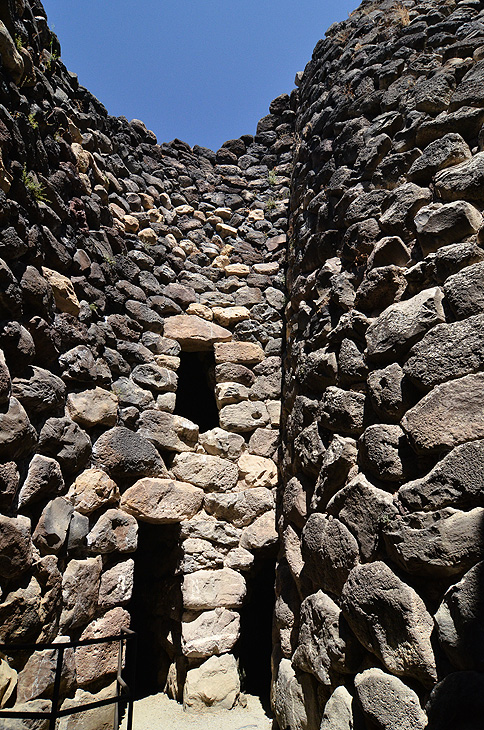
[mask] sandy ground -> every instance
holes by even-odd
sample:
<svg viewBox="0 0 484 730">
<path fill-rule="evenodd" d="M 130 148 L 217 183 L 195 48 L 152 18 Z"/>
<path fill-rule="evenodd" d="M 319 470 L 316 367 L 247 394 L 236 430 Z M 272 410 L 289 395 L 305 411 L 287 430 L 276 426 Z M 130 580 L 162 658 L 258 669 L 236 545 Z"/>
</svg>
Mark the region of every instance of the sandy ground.
<svg viewBox="0 0 484 730">
<path fill-rule="evenodd" d="M 258 697 L 247 695 L 247 707 L 237 707 L 231 710 L 224 710 L 208 709 L 202 713 L 184 712 L 182 705 L 162 694 L 156 694 L 135 702 L 133 720 L 133 730 L 271 730 L 272 720 L 266 715 Z M 126 730 L 126 716 L 121 725 L 121 730 Z"/>
</svg>

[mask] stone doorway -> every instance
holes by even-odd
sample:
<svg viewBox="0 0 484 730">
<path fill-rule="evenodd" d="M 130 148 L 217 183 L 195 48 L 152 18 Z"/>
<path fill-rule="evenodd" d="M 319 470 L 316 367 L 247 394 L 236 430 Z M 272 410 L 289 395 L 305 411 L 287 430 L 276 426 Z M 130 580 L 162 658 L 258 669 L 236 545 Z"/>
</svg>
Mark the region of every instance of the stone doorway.
<svg viewBox="0 0 484 730">
<path fill-rule="evenodd" d="M 179 621 L 175 620 L 181 614 L 181 577 L 176 574 L 176 567 L 179 556 L 180 524 L 162 525 L 139 522 L 138 545 L 134 558 L 135 564 L 133 593 L 129 608 L 131 616 L 131 627 L 138 635 L 136 694 L 138 699 L 163 691 L 167 680 L 169 668 L 174 655 L 180 655 Z M 128 653 L 126 663 L 134 662 L 134 657 Z"/>
<path fill-rule="evenodd" d="M 188 419 L 198 425 L 201 433 L 209 430 L 219 425 L 219 415 L 215 397 L 215 359 L 213 350 L 200 352 L 191 352 L 181 351 L 180 356 L 180 365 L 178 371 L 178 384 L 174 414 Z"/>
<path fill-rule="evenodd" d="M 277 553 L 277 544 L 255 551 L 255 559 L 250 571 L 246 574 L 247 588 L 247 595 L 241 610 L 240 638 L 234 652 L 238 659 L 241 678 L 241 688 L 243 692 L 259 697 L 262 705 L 266 711 L 270 711 L 272 632 L 273 618 L 275 603 L 275 573 Z"/>
</svg>

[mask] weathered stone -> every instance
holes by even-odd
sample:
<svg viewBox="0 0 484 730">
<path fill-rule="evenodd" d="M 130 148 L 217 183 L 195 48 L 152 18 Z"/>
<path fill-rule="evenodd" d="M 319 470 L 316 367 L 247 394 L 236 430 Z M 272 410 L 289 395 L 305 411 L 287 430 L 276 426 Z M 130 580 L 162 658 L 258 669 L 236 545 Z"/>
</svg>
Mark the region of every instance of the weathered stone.
<svg viewBox="0 0 484 730">
<path fill-rule="evenodd" d="M 362 644 L 380 659 L 390 672 L 399 676 L 415 677 L 426 686 L 431 686 L 436 679 L 435 661 L 430 641 L 430 637 L 434 624 L 422 600 L 414 590 L 397 578 L 386 564 L 379 562 L 356 566 L 351 572 L 341 594 L 342 600 L 342 610 L 352 629 Z"/>
<path fill-rule="evenodd" d="M 23 703 L 37 698 L 43 694 L 51 694 L 54 688 L 57 658 L 57 651 L 52 649 L 37 651 L 32 654 L 18 676 L 17 701 Z M 65 649 L 63 657 L 63 663 L 61 671 L 61 682 L 60 686 L 62 692 L 69 692 L 75 683 L 75 674 L 74 653 L 72 649 Z M 69 641 L 69 637 L 60 637 L 55 638 L 54 643 L 59 644 Z"/>
<path fill-rule="evenodd" d="M 265 358 L 264 352 L 258 344 L 247 342 L 234 341 L 236 342 L 217 343 L 214 345 L 215 357 L 217 363 L 232 363 L 246 365 L 251 365 L 259 363 Z"/>
<path fill-rule="evenodd" d="M 204 450 L 209 454 L 232 460 L 238 459 L 245 444 L 243 436 L 226 431 L 218 427 L 216 427 L 199 435 L 199 441 Z"/>
<path fill-rule="evenodd" d="M 469 159 L 459 164 L 441 171 L 435 175 L 435 183 L 436 189 L 442 199 L 451 201 L 460 200 L 482 201 L 483 197 L 482 187 L 484 180 L 484 152 L 478 152 Z"/>
<path fill-rule="evenodd" d="M 240 614 L 224 608 L 217 608 L 210 611 L 205 611 L 199 614 L 184 613 L 182 618 L 181 631 L 182 651 L 185 657 L 204 658 L 215 654 L 220 655 L 228 652 L 232 649 L 240 634 Z"/>
<path fill-rule="evenodd" d="M 247 388 L 240 383 L 224 382 L 216 385 L 215 390 L 217 405 L 219 409 L 225 405 L 233 403 L 237 403 L 241 401 L 249 399 L 249 392 Z"/>
<path fill-rule="evenodd" d="M 296 730 L 320 730 L 320 712 L 315 689 L 311 676 L 306 673 L 296 673 L 289 659 L 283 658 L 278 665 L 277 672 L 272 689 L 272 707 L 276 720 L 280 728 L 289 728 Z"/>
<path fill-rule="evenodd" d="M 227 523 L 221 522 L 211 515 L 207 515 L 202 512 L 191 519 L 181 522 L 181 539 L 193 538 L 202 539 L 227 548 L 231 548 L 239 545 L 241 530 Z"/>
<path fill-rule="evenodd" d="M 141 387 L 150 389 L 156 392 L 172 392 L 176 391 L 177 383 L 177 375 L 170 369 L 161 367 L 153 363 L 137 365 L 132 371 L 131 376 L 134 382 Z"/>
<path fill-rule="evenodd" d="M 454 133 L 448 133 L 438 140 L 436 140 L 425 147 L 422 154 L 417 158 L 408 171 L 408 175 L 409 179 L 415 182 L 429 182 L 438 171 L 445 168 L 456 165 L 470 159 L 472 156 L 470 149 L 460 134 Z"/>
<path fill-rule="evenodd" d="M 375 370 L 369 374 L 367 384 L 372 405 L 377 414 L 386 419 L 395 420 L 399 421 L 407 409 L 411 404 L 408 392 L 408 385 L 404 378 L 404 373 L 401 367 L 397 363 L 393 363 L 380 370 Z"/>
<path fill-rule="evenodd" d="M 437 384 L 479 371 L 484 368 L 484 336 L 482 332 L 484 321 L 484 314 L 479 314 L 460 322 L 438 325 L 425 335 L 423 339 L 414 346 L 404 367 L 405 373 L 413 383 L 423 388 L 430 388 Z"/>
<path fill-rule="evenodd" d="M 67 409 L 71 419 L 86 428 L 92 428 L 98 426 L 113 426 L 116 424 L 118 399 L 114 394 L 101 388 L 97 387 L 96 388 L 77 393 L 69 393 L 67 400 Z"/>
<path fill-rule="evenodd" d="M 37 433 L 31 424 L 25 411 L 22 405 L 15 397 L 9 399 L 8 409 L 0 414 L 0 458 L 3 460 L 10 460 L 24 457 L 32 450 L 37 441 Z"/>
<path fill-rule="evenodd" d="M 407 433 L 418 453 L 436 452 L 452 448 L 459 444 L 484 437 L 484 374 L 477 374 L 467 376 L 435 387 L 415 406 L 406 413 L 401 422 L 402 426 Z"/>
<path fill-rule="evenodd" d="M 118 641 L 77 648 L 75 652 L 76 672 L 77 683 L 82 687 L 88 685 L 94 681 L 102 678 L 106 675 L 114 674 L 117 670 L 118 660 Z M 109 611 L 102 617 L 90 623 L 82 633 L 80 639 L 100 638 L 119 634 L 122 628 L 129 628 L 130 618 L 129 613 L 120 606 Z"/>
<path fill-rule="evenodd" d="M 474 206 L 467 202 L 460 200 L 445 204 L 433 203 L 421 209 L 415 218 L 415 223 L 418 239 L 424 255 L 437 251 L 440 247 L 461 241 L 468 236 L 476 233 L 482 223 L 482 215 Z"/>
<path fill-rule="evenodd" d="M 231 339 L 232 335 L 230 331 L 195 315 L 176 315 L 165 319 L 164 336 L 170 338 L 179 342 L 183 351 L 193 351 L 210 350 L 215 342 L 225 342 Z"/>
<path fill-rule="evenodd" d="M 195 450 L 198 439 L 199 430 L 197 425 L 188 419 L 169 413 L 151 409 L 142 412 L 139 419 L 139 434 L 154 445 L 157 449 L 162 450 L 181 452 L 187 452 Z"/>
<path fill-rule="evenodd" d="M 350 438 L 346 438 L 336 435 L 330 443 L 323 457 L 322 463 L 311 502 L 311 508 L 316 509 L 324 507 L 331 498 L 344 484 L 352 467 L 356 465 L 358 452 L 355 440 Z"/>
<path fill-rule="evenodd" d="M 183 557 L 179 563 L 179 570 L 184 574 L 192 573 L 198 570 L 222 568 L 224 565 L 224 560 L 223 555 L 219 550 L 215 549 L 209 541 L 198 538 L 188 538 L 182 542 Z"/>
<path fill-rule="evenodd" d="M 84 471 L 78 476 L 69 491 L 68 496 L 77 511 L 83 514 L 88 515 L 100 508 L 100 507 L 118 503 L 120 498 L 119 490 L 116 484 L 103 470 L 96 468 L 92 468 Z"/>
<path fill-rule="evenodd" d="M 351 672 L 352 667 L 358 666 L 354 660 L 359 658 L 356 649 L 356 641 L 351 639 L 350 632 L 342 624 L 341 610 L 332 599 L 320 590 L 304 599 L 301 605 L 300 624 L 297 648 L 292 659 L 293 666 L 312 674 L 324 685 L 329 686 L 333 684 L 335 674 Z M 352 650 L 355 656 L 351 656 Z"/>
<path fill-rule="evenodd" d="M 129 378 L 121 377 L 113 383 L 112 390 L 118 401 L 121 406 L 134 406 L 140 409 L 154 406 L 154 399 L 151 391 L 141 388 Z"/>
<path fill-rule="evenodd" d="M 405 435 L 401 428 L 396 425 L 375 424 L 368 427 L 359 439 L 361 463 L 363 467 L 367 469 L 369 473 L 378 479 L 391 482 L 401 481 L 404 475 L 404 465 L 402 461 L 402 450 L 405 445 Z"/>
<path fill-rule="evenodd" d="M 426 576 L 449 576 L 461 574 L 482 558 L 484 549 L 478 537 L 484 518 L 484 508 L 477 507 L 469 512 L 464 512 L 448 507 L 429 513 L 418 512 L 392 520 L 383 532 L 388 553 L 394 562 L 404 569 L 407 573 Z"/>
<path fill-rule="evenodd" d="M 282 496 L 282 509 L 284 517 L 289 521 L 293 522 L 297 527 L 303 527 L 307 514 L 307 496 L 302 479 L 302 474 L 301 478 L 293 477 L 285 484 Z"/>
<path fill-rule="evenodd" d="M 40 551 L 42 555 L 56 553 L 61 549 L 65 542 L 74 507 L 64 497 L 57 497 L 53 501 L 49 502 L 43 510 L 32 537 L 33 542 Z"/>
<path fill-rule="evenodd" d="M 77 713 L 60 718 L 59 723 L 58 730 L 111 730 L 113 722 L 113 704 L 108 705 L 85 711 L 81 711 Z M 61 710 L 69 709 L 83 705 L 100 701 L 116 696 L 116 682 L 94 694 L 85 690 L 77 689 L 73 698 L 69 698 L 65 699 L 61 706 Z"/>
<path fill-rule="evenodd" d="M 246 586 L 245 579 L 237 572 L 228 568 L 224 568 L 220 570 L 202 570 L 184 576 L 182 587 L 183 604 L 185 609 L 195 611 L 211 609 L 221 607 L 228 608 L 241 606 L 246 593 Z"/>
<path fill-rule="evenodd" d="M 17 49 L 16 45 L 5 24 L 0 20 L 0 52 L 2 59 L 2 64 L 10 73 L 15 83 L 19 85 L 24 73 L 24 61 L 22 56 Z"/>
<path fill-rule="evenodd" d="M 99 554 L 106 554 L 114 551 L 124 553 L 135 552 L 137 545 L 137 537 L 138 527 L 137 522 L 132 516 L 121 510 L 117 509 L 108 509 L 97 521 L 93 526 L 86 539 L 88 547 L 92 553 Z"/>
<path fill-rule="evenodd" d="M 0 514 L 0 577 L 7 579 L 16 578 L 30 568 L 32 563 L 31 522 L 27 517 L 21 516 L 14 518 L 10 518 Z"/>
<path fill-rule="evenodd" d="M 256 550 L 268 547 L 277 544 L 278 538 L 278 534 L 276 528 L 276 516 L 274 511 L 270 510 L 257 517 L 253 523 L 243 529 L 240 542 L 240 546 L 248 550 Z"/>
<path fill-rule="evenodd" d="M 237 463 L 239 471 L 240 483 L 240 488 L 253 488 L 262 487 L 271 488 L 277 485 L 278 478 L 276 466 L 272 460 L 250 454 L 246 452 L 242 454 Z"/>
<path fill-rule="evenodd" d="M 266 405 L 262 402 L 244 401 L 240 403 L 227 405 L 222 408 L 219 414 L 220 422 L 221 427 L 228 431 L 232 431 L 236 433 L 244 433 L 252 431 L 258 427 L 263 427 L 268 425 L 270 421 L 269 414 Z"/>
<path fill-rule="evenodd" d="M 301 471 L 306 474 L 313 476 L 317 474 L 319 470 L 324 456 L 325 450 L 319 431 L 319 424 L 315 420 L 311 425 L 301 430 L 294 440 L 294 449 L 300 464 Z M 327 398 L 330 402 L 330 409 L 336 399 Z M 334 416 L 334 411 L 329 415 Z"/>
<path fill-rule="evenodd" d="M 315 587 L 321 586 L 326 590 L 338 596 L 352 568 L 359 562 L 359 551 L 357 542 L 346 526 L 338 520 L 319 513 L 314 513 L 308 519 L 302 533 L 302 553 L 305 563 L 304 571 Z"/>
<path fill-rule="evenodd" d="M 355 676 L 355 688 L 366 719 L 380 730 L 424 730 L 427 726 L 427 718 L 419 703 L 418 695 L 398 678 L 390 675 L 378 668 L 370 668 Z"/>
<path fill-rule="evenodd" d="M 247 387 L 250 387 L 255 381 L 255 374 L 249 369 L 243 365 L 227 362 L 216 365 L 215 372 L 216 383 L 227 382 L 238 382 Z"/>
<path fill-rule="evenodd" d="M 90 439 L 86 432 L 69 418 L 51 418 L 46 421 L 40 433 L 38 445 L 38 452 L 56 459 L 59 463 L 64 473 L 69 474 L 80 470 L 85 466 L 91 455 L 92 448 Z"/>
<path fill-rule="evenodd" d="M 484 262 L 479 262 L 449 277 L 444 284 L 444 291 L 451 308 L 457 319 L 462 319 L 484 311 Z"/>
<path fill-rule="evenodd" d="M 429 721 L 427 730 L 453 730 L 458 726 L 471 730 L 479 730 L 484 710 L 484 684 L 482 672 L 465 671 L 467 672 L 453 672 L 446 677 L 433 688 L 426 709 Z"/>
<path fill-rule="evenodd" d="M 225 567 L 238 571 L 249 571 L 254 562 L 254 554 L 243 548 L 239 547 L 229 550 L 226 556 L 224 563 Z"/>
<path fill-rule="evenodd" d="M 8 719 L 0 718 L 0 730 L 48 730 L 47 720 L 43 719 Z M 14 705 L 13 710 L 20 713 L 35 712 L 46 715 L 52 710 L 52 704 L 51 700 L 40 698 L 25 703 L 21 703 Z"/>
<path fill-rule="evenodd" d="M 0 403 L 2 406 L 8 403 L 9 398 L 11 393 L 11 380 L 9 371 L 6 363 L 4 354 L 2 350 L 0 350 Z"/>
<path fill-rule="evenodd" d="M 114 427 L 100 436 L 93 446 L 93 458 L 94 464 L 105 471 L 114 478 L 132 478 L 146 476 L 163 476 L 167 472 L 160 456 L 152 443 L 141 435 L 123 427 Z"/>
<path fill-rule="evenodd" d="M 445 316 L 442 305 L 443 294 L 438 287 L 430 289 L 426 289 L 408 300 L 396 303 L 387 308 L 368 328 L 366 334 L 368 357 L 375 361 L 382 362 L 397 359 L 430 329 L 434 326 L 445 321 Z"/>
<path fill-rule="evenodd" d="M 228 522 L 236 527 L 244 527 L 250 524 L 263 513 L 273 509 L 274 505 L 274 499 L 272 493 L 269 489 L 262 487 L 255 487 L 244 491 L 228 494 L 214 494 L 206 495 L 204 499 L 204 508 L 208 513 L 213 515 L 218 519 Z"/>
<path fill-rule="evenodd" d="M 273 457 L 277 449 L 279 442 L 279 434 L 277 430 L 262 428 L 258 428 L 251 436 L 249 442 L 249 453 L 266 458 L 270 458 Z"/>
<path fill-rule="evenodd" d="M 466 242 L 456 243 L 440 248 L 435 254 L 433 260 L 434 276 L 438 283 L 443 283 L 449 277 L 467 267 L 484 260 L 484 252 L 477 242 L 471 241 Z"/>
<path fill-rule="evenodd" d="M 239 322 L 250 319 L 250 311 L 244 306 L 235 306 L 231 307 L 213 307 L 213 318 L 223 327 L 232 327 Z"/>
<path fill-rule="evenodd" d="M 412 511 L 421 510 L 436 510 L 449 506 L 465 509 L 477 506 L 484 506 L 484 496 L 482 492 L 482 484 L 484 480 L 484 441 L 479 440 L 469 442 L 456 447 L 440 461 L 436 465 L 427 475 L 419 479 L 404 484 L 398 491 L 398 498 L 405 508 Z"/>
<path fill-rule="evenodd" d="M 54 497 L 60 494 L 64 488 L 64 481 L 58 461 L 39 454 L 35 454 L 30 462 L 27 475 L 18 495 L 18 508 L 37 502 L 44 497 Z"/>
<path fill-rule="evenodd" d="M 28 580 L 23 581 L 20 587 L 3 596 L 0 605 L 0 640 L 4 643 L 27 643 L 35 640 L 42 628 L 42 620 L 40 615 L 41 597 L 41 588 L 37 580 L 33 576 Z"/>
<path fill-rule="evenodd" d="M 484 563 L 480 562 L 476 565 L 456 584 L 449 588 L 435 616 L 440 642 L 453 666 L 460 670 L 478 670 L 481 662 L 484 615 L 481 591 Z"/>
<path fill-rule="evenodd" d="M 12 393 L 22 404 L 27 411 L 36 413 L 54 409 L 64 405 L 66 392 L 66 386 L 62 380 L 45 369 L 35 366 L 31 366 L 27 372 L 28 377 L 16 378 L 12 379 Z"/>
<path fill-rule="evenodd" d="M 327 506 L 328 513 L 338 517 L 340 521 L 344 523 L 356 538 L 363 558 L 370 561 L 375 555 L 378 548 L 381 522 L 385 521 L 394 515 L 396 511 L 391 494 L 373 486 L 364 476 L 360 474 L 352 480 L 331 499 Z"/>
<path fill-rule="evenodd" d="M 4 708 L 16 687 L 17 683 L 17 671 L 10 666 L 6 660 L 2 658 L 0 661 L 0 708 Z"/>
<path fill-rule="evenodd" d="M 340 685 L 334 691 L 325 706 L 322 720 L 320 730 L 353 730 L 353 707 L 352 709 L 353 698 L 344 686 Z"/>
<path fill-rule="evenodd" d="M 84 560 L 71 560 L 66 567 L 62 580 L 62 601 L 63 605 L 60 624 L 63 631 L 70 631 L 78 627 L 85 625 L 94 618 L 97 609 L 100 579 L 102 568 L 102 560 L 100 556 L 93 558 L 88 558 Z"/>
<path fill-rule="evenodd" d="M 86 382 L 91 383 L 97 379 L 97 374 L 95 358 L 91 349 L 84 345 L 78 345 L 60 356 L 59 360 L 59 364 L 62 370 L 62 377 L 67 381 Z"/>
<path fill-rule="evenodd" d="M 203 490 L 189 484 L 162 478 L 143 478 L 138 481 L 122 495 L 121 508 L 141 521 L 157 524 L 166 524 L 179 522 L 183 520 L 188 520 L 196 514 L 202 505 L 204 495 Z"/>
<path fill-rule="evenodd" d="M 229 653 L 221 656 L 210 656 L 200 667 L 188 670 L 183 693 L 183 706 L 185 710 L 198 712 L 209 707 L 230 710 L 236 703 L 240 693 L 240 682 L 235 657 Z"/>
<path fill-rule="evenodd" d="M 111 609 L 118 605 L 124 606 L 128 604 L 132 595 L 134 575 L 134 560 L 130 559 L 117 563 L 106 571 L 102 573 L 99 591 L 99 605 L 104 609 Z"/>
<path fill-rule="evenodd" d="M 389 196 L 387 206 L 380 218 L 380 223 L 384 231 L 390 234 L 397 235 L 407 240 L 413 238 L 413 220 L 417 212 L 432 200 L 432 194 L 429 189 L 420 187 L 414 183 L 408 182 L 396 188 Z"/>
<path fill-rule="evenodd" d="M 53 293 L 56 306 L 59 311 L 67 313 L 77 317 L 80 311 L 80 304 L 74 289 L 72 281 L 67 277 L 54 270 L 42 266 L 42 273 L 45 278 L 52 288 Z"/>
<path fill-rule="evenodd" d="M 359 434 L 364 430 L 364 418 L 365 394 L 357 391 L 346 391 L 331 385 L 325 390 L 322 402 L 321 411 L 321 425 L 328 429 L 350 435 Z"/>
<path fill-rule="evenodd" d="M 175 477 L 181 481 L 188 482 L 209 492 L 225 492 L 234 488 L 237 483 L 238 475 L 238 470 L 236 465 L 231 461 L 215 456 L 200 454 L 186 453 L 176 455 L 172 466 L 172 470 Z"/>
</svg>

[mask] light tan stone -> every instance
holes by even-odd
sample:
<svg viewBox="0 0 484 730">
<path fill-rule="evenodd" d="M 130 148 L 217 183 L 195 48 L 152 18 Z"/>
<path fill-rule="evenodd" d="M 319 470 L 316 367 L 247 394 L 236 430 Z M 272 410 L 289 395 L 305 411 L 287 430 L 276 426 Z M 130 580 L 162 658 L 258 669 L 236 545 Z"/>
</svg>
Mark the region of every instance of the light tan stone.
<svg viewBox="0 0 484 730">
<path fill-rule="evenodd" d="M 281 402 L 279 401 L 269 400 L 265 402 L 268 413 L 269 413 L 270 423 L 273 428 L 279 428 L 281 421 Z"/>
<path fill-rule="evenodd" d="M 238 476 L 238 470 L 236 465 L 231 461 L 223 459 L 217 456 L 184 452 L 176 455 L 172 467 L 173 473 L 180 481 L 187 482 L 208 491 L 225 492 L 236 487 Z"/>
<path fill-rule="evenodd" d="M 217 493 L 206 495 L 204 503 L 205 510 L 219 519 L 228 522 L 236 527 L 244 527 L 248 525 L 265 512 L 274 508 L 274 499 L 271 491 L 263 487 L 256 487 L 248 490 L 233 493 L 223 494 Z"/>
<path fill-rule="evenodd" d="M 129 553 L 134 552 L 137 547 L 137 542 L 138 524 L 135 518 L 131 515 L 119 509 L 109 509 L 103 514 L 102 514 L 93 526 L 86 538 L 87 545 L 92 553 L 101 554 L 107 554 L 112 552 Z"/>
<path fill-rule="evenodd" d="M 189 484 L 170 479 L 152 478 L 143 478 L 137 482 L 122 495 L 121 506 L 125 511 L 133 515 L 139 520 L 155 524 L 163 524 L 174 523 L 189 519 L 195 515 L 201 507 L 204 494 L 203 490 Z"/>
<path fill-rule="evenodd" d="M 0 661 L 0 708 L 3 708 L 11 696 L 17 684 L 17 672 L 10 666 L 6 660 L 2 658 Z"/>
<path fill-rule="evenodd" d="M 107 675 L 113 674 L 117 671 L 118 659 L 118 642 L 114 641 L 90 646 L 79 647 L 75 652 L 76 676 L 78 684 L 83 687 Z M 129 613 L 120 606 L 109 611 L 102 617 L 89 624 L 80 636 L 81 641 L 86 639 L 107 637 L 119 634 L 122 628 L 129 628 L 130 620 Z"/>
<path fill-rule="evenodd" d="M 185 710 L 198 712 L 208 707 L 213 708 L 230 709 L 235 705 L 240 693 L 240 682 L 235 657 L 229 653 L 221 656 L 212 656 L 199 667 L 188 671 L 183 696 L 183 705 Z"/>
<path fill-rule="evenodd" d="M 275 275 L 279 270 L 279 264 L 275 262 L 269 262 L 265 263 L 253 264 L 253 270 L 255 273 L 262 274 L 269 276 Z"/>
<path fill-rule="evenodd" d="M 184 576 L 182 587 L 183 605 L 186 610 L 205 610 L 220 607 L 230 608 L 240 606 L 246 594 L 246 586 L 245 579 L 237 572 L 227 567 L 220 570 L 200 570 Z"/>
<path fill-rule="evenodd" d="M 92 468 L 84 471 L 78 476 L 68 492 L 68 498 L 74 506 L 76 510 L 82 514 L 89 514 L 104 506 L 119 503 L 120 497 L 119 489 L 116 484 L 103 470 L 96 468 Z"/>
<path fill-rule="evenodd" d="M 182 652 L 186 657 L 200 658 L 223 654 L 231 650 L 238 639 L 240 634 L 240 615 L 234 611 L 221 607 L 209 611 L 205 611 L 200 614 L 187 612 L 183 615 L 181 627 L 182 631 Z"/>
<path fill-rule="evenodd" d="M 110 704 L 105 706 L 77 713 L 63 717 L 58 720 L 58 730 L 112 730 L 114 717 L 114 705 Z M 74 698 L 68 698 L 62 703 L 61 708 L 63 710 L 114 697 L 116 696 L 116 683 L 114 683 L 95 694 L 82 689 L 77 689 Z"/>
<path fill-rule="evenodd" d="M 161 367 L 171 369 L 169 370 L 177 371 L 180 365 L 180 357 L 163 354 L 158 354 L 160 355 L 155 355 L 154 359 L 157 365 Z"/>
<path fill-rule="evenodd" d="M 144 243 L 151 245 L 156 245 L 157 241 L 157 236 L 154 230 L 150 228 L 145 228 L 138 232 L 138 238 Z"/>
<path fill-rule="evenodd" d="M 223 220 L 228 220 L 232 217 L 233 213 L 231 209 L 229 208 L 219 207 L 212 212 L 212 215 L 220 218 Z"/>
<path fill-rule="evenodd" d="M 221 408 L 226 405 L 243 401 L 249 399 L 249 391 L 247 387 L 239 383 L 233 382 L 225 382 L 215 385 L 215 394 L 218 407 Z"/>
<path fill-rule="evenodd" d="M 69 631 L 86 623 L 94 617 L 96 610 L 98 599 L 100 577 L 102 568 L 102 561 L 101 556 L 81 560 L 74 559 L 69 562 L 63 576 L 62 587 L 62 598 L 63 608 L 60 621 L 61 628 Z"/>
<path fill-rule="evenodd" d="M 229 237 L 229 236 L 233 237 L 237 237 L 237 229 L 225 223 L 218 223 L 216 226 L 216 230 L 219 235 L 223 238 Z"/>
<path fill-rule="evenodd" d="M 248 212 L 247 218 L 248 220 L 253 222 L 263 220 L 264 218 L 264 211 L 261 209 L 254 209 Z"/>
<path fill-rule="evenodd" d="M 214 345 L 216 363 L 230 362 L 248 365 L 261 363 L 265 358 L 264 352 L 260 345 L 254 343 L 236 341 L 232 342 L 219 342 Z"/>
<path fill-rule="evenodd" d="M 268 425 L 270 420 L 266 406 L 263 402 L 243 401 L 242 402 L 225 406 L 221 410 L 219 415 L 221 428 L 238 433 L 252 432 L 255 428 Z"/>
<path fill-rule="evenodd" d="M 240 482 L 239 486 L 242 488 L 261 487 L 271 488 L 276 486 L 278 479 L 277 468 L 274 462 L 270 459 L 246 453 L 242 454 L 238 461 L 239 474 Z"/>
<path fill-rule="evenodd" d="M 192 351 L 209 350 L 216 342 L 228 342 L 232 337 L 231 332 L 215 324 L 209 322 L 195 315 L 174 315 L 176 316 L 166 318 L 164 326 L 164 336 L 173 339 L 177 340 L 185 351 Z"/>
<path fill-rule="evenodd" d="M 181 216 L 185 216 L 192 215 L 195 211 L 195 209 L 191 206 L 187 204 L 184 204 L 174 207 L 174 211 L 177 215 Z"/>
<path fill-rule="evenodd" d="M 250 313 L 246 306 L 235 306 L 231 307 L 213 307 L 213 318 L 222 326 L 227 327 L 231 327 L 239 322 L 250 319 Z"/>
<path fill-rule="evenodd" d="M 244 548 L 238 547 L 230 550 L 227 554 L 225 560 L 225 566 L 238 571 L 242 571 L 249 570 L 254 562 L 254 555 Z"/>
<path fill-rule="evenodd" d="M 225 268 L 225 272 L 227 276 L 247 277 L 250 272 L 250 268 L 247 264 L 233 263 L 235 264 L 230 264 Z"/>
<path fill-rule="evenodd" d="M 126 233 L 137 233 L 139 229 L 139 221 L 134 216 L 130 215 L 126 215 L 122 218 L 124 225 Z"/>
<path fill-rule="evenodd" d="M 219 427 L 214 428 L 199 435 L 199 442 L 206 452 L 210 454 L 233 460 L 239 457 L 245 445 L 245 441 L 243 436 L 225 430 Z"/>
<path fill-rule="evenodd" d="M 109 608 L 113 608 L 117 605 L 125 606 L 131 598 L 133 588 L 134 570 L 134 560 L 130 559 L 116 564 L 104 572 L 101 576 L 99 595 L 99 605 L 104 609 Z"/>
<path fill-rule="evenodd" d="M 70 279 L 56 271 L 46 267 L 42 267 L 42 273 L 52 288 L 56 306 L 59 310 L 77 317 L 80 311 L 80 304 L 72 283 Z"/>
<path fill-rule="evenodd" d="M 67 400 L 67 410 L 72 420 L 87 428 L 99 426 L 115 426 L 117 419 L 118 398 L 114 393 L 98 387 L 78 393 L 69 393 Z"/>
<path fill-rule="evenodd" d="M 195 315 L 199 317 L 208 321 L 213 321 L 213 312 L 209 307 L 196 302 L 189 305 L 186 311 L 186 315 Z"/>
<path fill-rule="evenodd" d="M 276 517 L 275 512 L 271 510 L 258 517 L 252 524 L 243 530 L 240 543 L 241 547 L 250 550 L 260 549 L 277 543 L 278 535 L 276 528 Z"/>
</svg>

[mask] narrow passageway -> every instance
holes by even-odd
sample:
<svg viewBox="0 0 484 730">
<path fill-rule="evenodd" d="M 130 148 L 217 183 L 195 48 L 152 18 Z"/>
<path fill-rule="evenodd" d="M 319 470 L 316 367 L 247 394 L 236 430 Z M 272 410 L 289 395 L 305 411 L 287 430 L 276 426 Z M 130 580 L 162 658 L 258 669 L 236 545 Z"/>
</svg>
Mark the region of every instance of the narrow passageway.
<svg viewBox="0 0 484 730">
<path fill-rule="evenodd" d="M 219 415 L 214 393 L 215 387 L 215 378 L 214 374 L 215 362 L 213 351 L 201 352 L 189 352 L 181 351 L 180 356 L 180 366 L 177 372 L 178 376 L 178 383 L 175 408 L 174 414 L 187 418 L 197 424 L 201 433 L 211 429 L 219 425 Z"/>
</svg>

